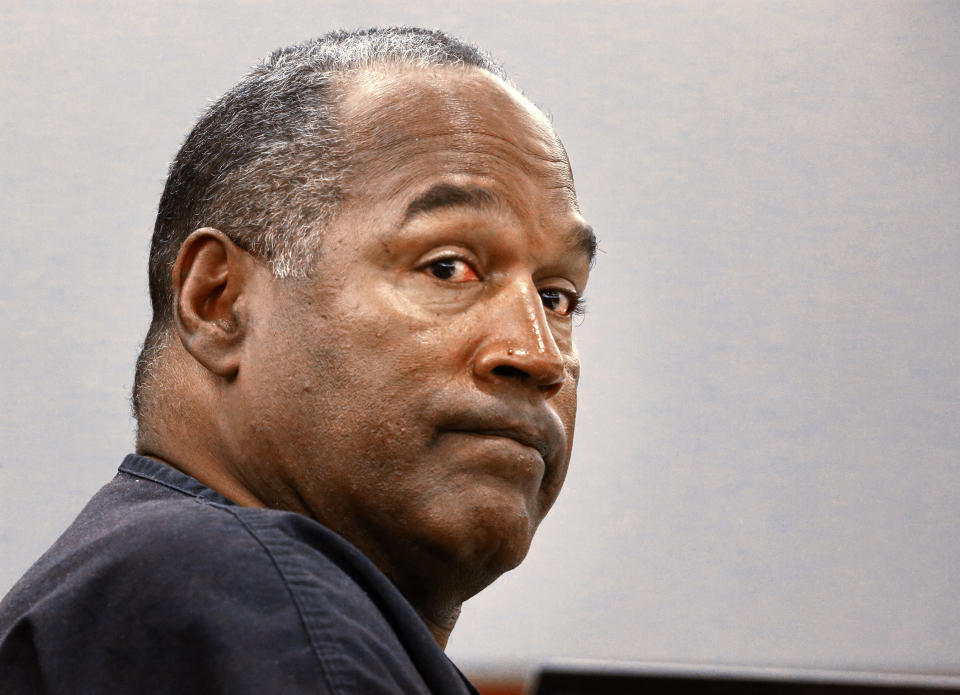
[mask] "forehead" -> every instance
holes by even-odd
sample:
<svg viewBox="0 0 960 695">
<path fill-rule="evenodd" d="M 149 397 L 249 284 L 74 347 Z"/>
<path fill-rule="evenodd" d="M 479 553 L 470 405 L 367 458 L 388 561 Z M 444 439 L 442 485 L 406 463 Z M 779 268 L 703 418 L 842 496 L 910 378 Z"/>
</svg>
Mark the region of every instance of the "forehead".
<svg viewBox="0 0 960 695">
<path fill-rule="evenodd" d="M 370 193 L 391 198 L 423 185 L 426 179 L 451 175 L 476 177 L 519 197 L 547 198 L 556 207 L 566 207 L 578 212 L 571 170 L 563 147 L 544 115 L 515 90 L 493 75 L 472 67 L 444 66 L 414 69 L 380 65 L 354 73 L 344 81 L 341 108 L 346 133 L 353 150 L 348 195 Z"/>
</svg>

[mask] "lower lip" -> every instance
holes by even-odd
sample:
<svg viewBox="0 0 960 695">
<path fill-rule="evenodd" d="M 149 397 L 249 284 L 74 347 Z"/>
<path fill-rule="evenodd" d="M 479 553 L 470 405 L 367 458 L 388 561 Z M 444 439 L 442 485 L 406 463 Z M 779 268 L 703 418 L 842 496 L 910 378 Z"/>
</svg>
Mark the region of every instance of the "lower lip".
<svg viewBox="0 0 960 695">
<path fill-rule="evenodd" d="M 464 440 L 456 444 L 458 449 L 483 459 L 484 469 L 496 475 L 520 482 L 528 482 L 532 479 L 541 480 L 544 473 L 545 465 L 541 453 L 536 449 L 507 436 L 468 431 L 451 431 L 447 433 L 461 436 Z"/>
</svg>

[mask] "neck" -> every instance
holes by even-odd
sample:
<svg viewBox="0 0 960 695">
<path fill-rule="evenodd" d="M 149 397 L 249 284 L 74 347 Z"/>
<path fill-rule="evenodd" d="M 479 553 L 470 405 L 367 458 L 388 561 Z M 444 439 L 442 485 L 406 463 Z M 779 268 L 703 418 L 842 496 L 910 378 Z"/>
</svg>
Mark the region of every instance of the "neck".
<svg viewBox="0 0 960 695">
<path fill-rule="evenodd" d="M 453 628 L 460 614 L 461 608 L 459 604 L 439 615 L 429 615 L 423 612 L 418 611 L 422 620 L 423 620 L 441 649 L 445 649 Z"/>
<path fill-rule="evenodd" d="M 192 477 L 238 505 L 250 507 L 263 507 L 268 506 L 225 467 L 211 450 L 211 442 L 207 441 L 202 434 L 211 430 L 211 426 L 204 420 L 202 411 L 192 408 L 186 399 L 180 399 L 180 403 L 184 412 L 182 416 L 168 416 L 164 413 L 155 414 L 149 420 L 145 419 L 139 424 L 136 448 L 136 453 L 156 459 Z"/>
</svg>

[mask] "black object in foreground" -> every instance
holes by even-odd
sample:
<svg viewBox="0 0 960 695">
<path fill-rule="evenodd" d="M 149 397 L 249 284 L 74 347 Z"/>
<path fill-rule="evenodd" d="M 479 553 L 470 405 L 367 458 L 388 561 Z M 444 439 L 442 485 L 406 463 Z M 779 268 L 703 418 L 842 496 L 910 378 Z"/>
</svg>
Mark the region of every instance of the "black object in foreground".
<svg viewBox="0 0 960 695">
<path fill-rule="evenodd" d="M 960 678 L 913 674 L 892 674 L 872 672 L 855 672 L 726 667 L 644 663 L 588 661 L 557 661 L 542 667 L 535 676 L 529 691 L 532 695 L 818 695 L 943 695 L 960 692 Z"/>
</svg>

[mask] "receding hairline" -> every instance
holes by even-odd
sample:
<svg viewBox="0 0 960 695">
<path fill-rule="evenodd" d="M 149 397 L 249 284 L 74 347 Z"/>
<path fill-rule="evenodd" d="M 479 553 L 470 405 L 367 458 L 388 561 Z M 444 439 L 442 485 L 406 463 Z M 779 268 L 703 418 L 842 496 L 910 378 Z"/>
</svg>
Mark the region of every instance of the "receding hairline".
<svg viewBox="0 0 960 695">
<path fill-rule="evenodd" d="M 453 76 L 494 86 L 504 94 L 514 106 L 520 106 L 532 122 L 536 123 L 559 143 L 559 137 L 548 114 L 533 102 L 514 84 L 506 76 L 482 65 L 466 64 L 427 64 L 407 63 L 393 58 L 385 58 L 337 72 L 332 78 L 338 90 L 337 101 L 346 126 L 350 126 L 352 120 L 360 120 L 376 106 L 390 107 L 390 91 L 400 91 L 405 85 L 413 85 L 421 91 L 437 87 L 439 77 Z"/>
<path fill-rule="evenodd" d="M 510 82 L 480 65 L 431 65 L 424 67 L 386 61 L 371 64 L 337 75 L 338 104 L 344 135 L 351 145 L 351 166 L 356 174 L 371 166 L 375 168 L 367 174 L 387 166 L 385 161 L 403 140 L 421 140 L 450 134 L 459 137 L 473 135 L 499 139 L 536 159 L 562 166 L 567 177 L 574 205 L 578 210 L 572 170 L 566 150 L 548 115 Z M 435 98 L 433 117 L 425 118 L 417 111 L 416 105 Z M 489 90 L 483 99 L 476 99 L 484 90 Z M 492 110 L 484 113 L 483 105 L 490 105 Z M 444 85 L 447 77 L 453 80 Z"/>
</svg>

